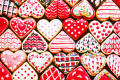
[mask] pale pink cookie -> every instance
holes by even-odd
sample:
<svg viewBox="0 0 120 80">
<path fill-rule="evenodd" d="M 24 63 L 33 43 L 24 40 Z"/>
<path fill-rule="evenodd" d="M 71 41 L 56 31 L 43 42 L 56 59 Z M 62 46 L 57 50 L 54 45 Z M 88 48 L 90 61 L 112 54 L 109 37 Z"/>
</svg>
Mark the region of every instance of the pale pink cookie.
<svg viewBox="0 0 120 80">
<path fill-rule="evenodd" d="M 89 25 L 89 29 L 92 34 L 98 41 L 98 42 L 102 42 L 104 40 L 111 34 L 113 27 L 111 22 L 107 21 L 106 21 L 102 23 L 101 23 L 97 21 L 92 21 Z"/>
<path fill-rule="evenodd" d="M 12 77 L 10 73 L 0 61 L 0 80 L 12 80 Z"/>
<path fill-rule="evenodd" d="M 7 29 L 0 37 L 0 51 L 3 51 L 7 49 L 8 48 L 13 51 L 15 51 L 19 50 L 21 46 L 21 42 L 19 38 L 9 29 Z"/>
<path fill-rule="evenodd" d="M 69 5 L 73 7 L 74 5 L 80 1 L 81 0 L 65 0 Z"/>
<path fill-rule="evenodd" d="M 103 1 L 106 1 L 104 0 L 91 0 L 89 1 L 93 3 L 95 7 L 97 7 L 101 4 L 102 4 Z"/>
<path fill-rule="evenodd" d="M 19 15 L 24 18 L 31 16 L 33 16 L 35 18 L 41 18 L 44 14 L 45 10 L 43 6 L 40 4 L 38 0 L 26 0 L 26 2 L 25 2 L 20 6 L 19 11 Z"/>
<path fill-rule="evenodd" d="M 33 52 L 29 54 L 27 60 L 28 58 L 28 62 L 40 73 L 41 72 L 52 62 L 53 58 L 52 54 L 48 52 L 43 52 L 43 53 L 39 55 L 38 53 L 34 52 Z"/>
<path fill-rule="evenodd" d="M 40 77 L 40 80 L 65 80 L 65 78 L 63 74 L 55 67 L 52 65 L 49 67 L 48 68 Z"/>
<path fill-rule="evenodd" d="M 14 53 L 9 50 L 5 50 L 7 51 L 2 52 L 1 56 L 1 60 L 8 68 L 8 70 L 9 68 L 11 72 L 15 71 L 24 61 L 25 63 L 26 58 L 26 54 L 21 50 L 18 51 L 13 54 Z"/>
<path fill-rule="evenodd" d="M 120 55 L 120 46 L 119 48 L 120 42 L 120 38 L 114 33 L 110 35 L 101 45 L 101 51 L 105 54 L 111 54 L 113 52 L 118 55 Z"/>
<path fill-rule="evenodd" d="M 62 28 L 62 22 L 58 19 L 54 19 L 49 22 L 45 19 L 41 19 L 43 20 L 38 21 L 37 26 L 38 31 L 49 41 L 51 41 L 59 32 Z"/>
<path fill-rule="evenodd" d="M 12 80 L 38 80 L 38 75 L 37 74 L 31 66 L 26 62 L 20 67 L 18 68 L 20 69 L 18 69 L 14 72 L 12 76 Z"/>
<path fill-rule="evenodd" d="M 120 38 L 120 20 L 118 23 L 117 21 L 114 25 L 114 31 Z"/>
<path fill-rule="evenodd" d="M 75 46 L 75 42 L 63 31 L 61 31 L 49 44 L 49 48 L 50 52 L 54 53 L 58 53 L 62 50 L 67 53 L 72 52 L 74 50 Z"/>
<path fill-rule="evenodd" d="M 96 17 L 97 15 L 98 20 L 103 21 L 105 21 L 109 19 L 109 18 L 114 21 L 118 21 L 120 18 L 120 10 L 118 6 L 111 0 L 107 0 L 97 9 L 96 13 Z"/>
<path fill-rule="evenodd" d="M 88 72 L 91 76 L 94 76 L 100 72 L 105 65 L 106 63 L 106 58 L 104 54 L 100 53 L 92 54 L 88 53 L 84 53 L 81 57 L 81 62 L 84 67 Z"/>
<path fill-rule="evenodd" d="M 107 64 L 110 69 L 115 75 L 117 78 L 120 76 L 120 57 L 116 55 L 112 54 L 108 56 L 107 59 Z"/>
<path fill-rule="evenodd" d="M 66 79 L 69 80 L 91 80 L 89 76 L 82 66 L 78 66 L 78 67 L 68 74 Z"/>
<path fill-rule="evenodd" d="M 94 54 L 99 52 L 100 50 L 100 45 L 94 37 L 89 33 L 87 34 L 76 43 L 76 49 L 79 53 L 83 53 L 89 51 L 89 52 Z"/>
</svg>

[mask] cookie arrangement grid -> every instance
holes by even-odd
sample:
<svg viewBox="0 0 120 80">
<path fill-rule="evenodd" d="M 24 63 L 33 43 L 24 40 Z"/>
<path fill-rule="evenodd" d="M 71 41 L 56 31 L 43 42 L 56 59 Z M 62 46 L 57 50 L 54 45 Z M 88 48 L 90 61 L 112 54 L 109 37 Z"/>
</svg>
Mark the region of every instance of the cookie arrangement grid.
<svg viewBox="0 0 120 80">
<path fill-rule="evenodd" d="M 47 68 L 40 73 L 39 73 L 36 71 L 38 75 L 38 79 L 39 78 L 38 80 L 40 79 L 40 75 L 41 77 L 42 73 L 43 75 L 46 70 L 50 65 L 54 65 L 60 72 L 62 72 L 62 75 L 63 73 L 66 78 L 67 75 L 65 73 L 60 70 L 57 66 L 57 64 L 56 66 L 54 62 L 52 62 Z M 92 33 L 87 29 L 83 35 L 81 36 L 76 40 L 74 40 L 76 44 L 83 36 L 84 36 L 88 33 Z M 36 22 L 36 23 L 41 19 L 48 19 L 46 20 L 51 21 L 51 20 L 46 18 L 45 14 L 42 18 L 38 19 L 36 19 L 33 17 L 31 18 L 34 18 Z M 113 71 L 112 73 L 110 69 L 107 65 L 107 63 L 104 68 L 102 68 L 108 70 L 111 74 L 115 76 L 113 73 Z M 95 20 L 99 21 L 95 16 L 92 20 L 87 20 L 90 25 L 90 23 L 91 21 Z M 1 17 L 6 17 L 10 22 L 11 18 L 9 18 L 5 15 L 1 15 Z M 90 2 L 90 0 L 89 1 L 89 2 L 91 5 L 95 10 L 96 11 L 98 7 L 95 8 L 92 4 L 94 4 Z M 113 24 L 115 24 L 115 21 L 113 21 L 110 19 L 107 20 L 109 21 Z M 82 53 L 78 53 L 78 52 L 76 49 L 72 52 L 77 52 L 79 55 L 80 56 L 84 53 L 80 54 Z M 76 20 L 78 20 L 71 15 L 69 17 L 70 18 L 74 18 L 72 19 Z M 91 80 L 95 79 L 93 78 L 96 76 L 92 77 L 94 76 L 91 76 L 88 74 L 90 76 Z M 47 42 L 49 45 L 50 41 L 47 40 L 43 37 Z M 75 67 L 82 65 L 81 62 Z M 11 29 L 9 25 L 8 28 L 5 30 L 10 29 Z M 109 36 L 113 33 L 117 34 L 113 31 L 112 32 Z M 39 32 L 37 29 L 37 28 L 34 29 L 38 32 Z M 71 10 L 72 8 L 72 7 L 68 5 L 70 8 Z M 117 79 L 118 80 L 120 80 L 119 76 Z M 62 29 L 65 33 L 66 31 L 64 31 L 63 27 Z M 20 40 L 22 41 L 23 43 L 23 40 L 26 38 Z M 56 54 L 52 53 L 53 56 Z M 10 71 L 11 75 L 13 72 Z M 9 12 L 11 13 L 11 11 L 6 11 Z M 22 50 L 22 48 L 18 49 L 21 50 Z M 60 20 L 58 17 L 56 18 Z M 61 20 L 62 22 L 65 20 Z M 103 43 L 99 43 L 100 45 Z M 49 51 L 50 52 L 48 48 L 47 51 Z M 66 52 L 60 51 L 64 53 Z M 109 55 L 105 55 L 106 57 Z M 78 4 L 80 2 L 79 0 Z M 17 6 L 18 8 L 20 7 L 18 6 Z M 46 8 L 45 5 L 44 8 Z M 18 17 L 20 16 L 18 15 L 17 15 Z M 14 32 L 13 29 L 12 32 Z M 28 60 L 25 61 L 28 62 Z M 28 55 L 27 52 L 26 54 Z M 34 67 L 33 69 L 35 70 Z M 84 18 L 83 16 L 82 18 Z M 66 54 L 68 54 L 67 52 Z M 0 62 L 2 62 L 1 60 Z M 64 2 L 65 2 L 65 1 L 64 0 Z M 67 4 L 67 3 L 66 2 L 66 4 Z M 101 23 L 102 23 L 102 22 L 101 21 Z M 66 33 L 66 34 L 67 34 L 68 33 Z M 106 37 L 106 39 L 107 39 L 107 38 Z M 1 52 L 2 54 L 2 51 Z M 101 51 L 100 50 L 100 52 L 101 52 Z M 4 66 L 4 63 L 3 64 Z M 8 68 L 8 70 L 9 70 L 9 69 Z"/>
</svg>

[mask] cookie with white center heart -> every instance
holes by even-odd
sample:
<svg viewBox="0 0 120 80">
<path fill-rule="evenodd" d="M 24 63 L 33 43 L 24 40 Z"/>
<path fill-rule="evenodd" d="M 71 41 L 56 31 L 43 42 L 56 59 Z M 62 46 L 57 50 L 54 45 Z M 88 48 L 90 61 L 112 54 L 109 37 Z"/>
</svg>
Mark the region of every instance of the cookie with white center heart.
<svg viewBox="0 0 120 80">
<path fill-rule="evenodd" d="M 21 18 L 17 17 L 16 17 L 12 19 L 11 18 L 10 25 L 11 29 L 17 34 L 15 35 L 19 35 L 17 36 L 22 39 L 26 36 L 34 29 L 36 25 L 36 21 L 32 18 L 27 18 L 23 20 Z"/>
<path fill-rule="evenodd" d="M 38 80 L 38 75 L 37 74 L 31 66 L 26 62 L 20 67 L 18 68 L 20 69 L 18 69 L 14 72 L 12 76 L 12 80 Z"/>
<path fill-rule="evenodd" d="M 52 65 L 49 67 L 48 68 L 40 77 L 40 80 L 65 80 L 65 78 L 63 74 L 55 67 Z"/>
<path fill-rule="evenodd" d="M 100 49 L 100 45 L 94 37 L 89 33 L 87 34 L 76 43 L 76 49 L 79 53 L 83 53 L 89 51 L 89 52 L 94 54 L 98 53 Z"/>
<path fill-rule="evenodd" d="M 73 51 L 75 47 L 75 43 L 73 39 L 72 41 L 72 38 L 67 35 L 64 31 L 61 31 L 49 44 L 49 48 L 50 52 L 55 53 L 59 53 L 61 50 L 67 53 L 72 52 Z"/>
<path fill-rule="evenodd" d="M 114 31 L 120 38 L 120 20 L 118 23 L 117 21 L 114 25 Z"/>
<path fill-rule="evenodd" d="M 70 18 L 63 21 L 63 27 L 66 32 L 75 40 L 79 38 L 82 34 L 83 35 L 86 30 L 87 30 L 88 26 L 88 23 L 85 19 L 81 19 L 83 18 L 76 20 L 78 21 L 74 21 L 74 20 Z"/>
<path fill-rule="evenodd" d="M 95 76 L 94 80 L 118 80 L 116 78 L 105 69 L 103 70 L 98 74 Z"/>
<path fill-rule="evenodd" d="M 22 44 L 22 50 L 28 53 L 33 51 L 34 50 L 40 53 L 46 51 L 48 47 L 48 45 L 46 41 L 44 39 L 39 33 L 34 30 L 25 38 L 25 39 Z"/>
<path fill-rule="evenodd" d="M 12 80 L 12 77 L 10 73 L 0 61 L 0 80 Z"/>
<path fill-rule="evenodd" d="M 20 49 L 21 45 L 21 42 L 19 38 L 9 29 L 7 29 L 0 37 L 0 51 L 3 51 L 7 49 L 8 48 L 12 51 L 16 51 Z"/>
<path fill-rule="evenodd" d="M 72 7 L 80 1 L 81 0 L 64 0 Z"/>
<path fill-rule="evenodd" d="M 26 57 L 25 51 L 24 53 L 22 50 L 17 51 L 13 54 L 14 53 L 9 50 L 5 50 L 7 51 L 2 52 L 1 56 L 1 60 L 8 68 L 8 70 L 9 68 L 11 72 L 15 71 L 24 61 L 25 63 Z"/>
<path fill-rule="evenodd" d="M 68 74 L 66 79 L 69 80 L 91 80 L 89 76 L 82 66 L 78 66 L 78 67 Z"/>
<path fill-rule="evenodd" d="M 80 58 L 78 54 L 74 52 L 72 52 L 68 54 L 67 55 L 63 53 L 57 53 L 54 57 L 54 58 L 55 65 L 56 63 L 59 68 L 60 69 L 66 74 L 73 70 L 79 63 L 80 62 Z"/>
<path fill-rule="evenodd" d="M 41 72 L 52 62 L 53 58 L 52 54 L 48 52 L 43 52 L 43 53 L 39 55 L 38 53 L 34 52 L 33 52 L 29 54 L 27 60 L 28 58 L 28 62 L 40 73 Z"/>
<path fill-rule="evenodd" d="M 37 26 L 38 31 L 49 41 L 51 41 L 59 32 L 62 28 L 62 22 L 58 19 L 54 19 L 49 22 L 45 19 L 41 19 L 43 20 L 38 21 Z"/>
<path fill-rule="evenodd" d="M 100 53 L 92 54 L 88 53 L 84 53 L 81 57 L 81 63 L 91 76 L 95 76 L 97 74 L 102 70 L 106 63 L 106 59 L 107 60 L 104 54 Z"/>
<path fill-rule="evenodd" d="M 92 34 L 97 40 L 99 42 L 101 42 L 107 38 L 107 36 L 109 36 L 111 34 L 113 27 L 111 22 L 107 21 L 106 21 L 101 24 L 100 22 L 96 21 L 92 21 L 89 25 L 89 29 Z"/>
</svg>

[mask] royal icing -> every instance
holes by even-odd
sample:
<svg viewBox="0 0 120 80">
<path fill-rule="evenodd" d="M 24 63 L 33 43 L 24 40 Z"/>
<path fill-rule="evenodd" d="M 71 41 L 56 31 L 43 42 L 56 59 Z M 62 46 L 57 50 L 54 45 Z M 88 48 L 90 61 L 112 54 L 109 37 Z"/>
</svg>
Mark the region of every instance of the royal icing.
<svg viewBox="0 0 120 80">
<path fill-rule="evenodd" d="M 16 5 L 20 6 L 22 4 L 24 4 L 22 3 L 26 0 L 12 0 L 14 1 Z"/>
<path fill-rule="evenodd" d="M 47 20 L 43 19 L 41 20 L 37 23 L 37 28 L 40 33 L 49 41 L 51 41 L 58 33 L 62 28 L 62 23 L 59 19 L 55 19 L 51 20 L 50 24 Z"/>
<path fill-rule="evenodd" d="M 90 2 L 92 2 L 96 7 L 100 5 L 104 0 L 90 0 Z"/>
<path fill-rule="evenodd" d="M 114 31 L 119 37 L 120 35 L 120 20 L 118 23 L 117 21 L 114 25 Z"/>
<path fill-rule="evenodd" d="M 77 21 L 73 21 L 75 20 L 69 18 L 69 19 L 64 20 L 63 25 L 64 30 L 75 40 L 77 39 L 87 30 L 88 26 L 88 22 L 84 19 L 78 19 Z"/>
<path fill-rule="evenodd" d="M 81 0 L 65 0 L 70 6 L 74 6 L 76 3 L 80 1 Z"/>
<path fill-rule="evenodd" d="M 50 42 L 49 47 L 50 52 L 55 53 L 59 53 L 62 49 L 63 51 L 68 53 L 73 51 L 75 47 L 75 42 L 63 31 L 62 31 Z"/>
</svg>

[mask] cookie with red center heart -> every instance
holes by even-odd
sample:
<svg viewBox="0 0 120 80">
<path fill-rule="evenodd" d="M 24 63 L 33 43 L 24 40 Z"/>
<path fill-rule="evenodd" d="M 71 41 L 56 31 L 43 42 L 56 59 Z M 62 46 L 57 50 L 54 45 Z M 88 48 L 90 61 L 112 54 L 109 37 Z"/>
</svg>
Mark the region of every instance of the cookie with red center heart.
<svg viewBox="0 0 120 80">
<path fill-rule="evenodd" d="M 81 62 L 84 67 L 88 72 L 91 76 L 94 76 L 100 72 L 105 65 L 106 63 L 106 58 L 104 54 L 100 53 L 93 54 L 87 53 L 86 53 L 82 55 L 81 58 Z"/>
<path fill-rule="evenodd" d="M 69 18 L 69 19 L 64 20 L 63 23 L 63 27 L 66 32 L 75 40 L 77 39 L 87 30 L 88 26 L 88 22 L 84 19 L 77 19 L 79 20 L 75 21 L 74 20 Z"/>
<path fill-rule="evenodd" d="M 102 2 L 106 0 L 90 0 L 91 4 L 92 2 L 94 6 L 97 7 L 101 4 L 104 3 Z"/>
<path fill-rule="evenodd" d="M 22 44 L 22 50 L 28 53 L 33 51 L 34 50 L 40 53 L 46 51 L 48 46 L 47 42 L 46 42 L 42 36 L 37 32 L 34 30 L 25 38 L 25 39 Z"/>
<path fill-rule="evenodd" d="M 52 65 L 49 67 L 48 68 L 40 77 L 40 80 L 65 80 L 65 78 L 63 74 L 55 67 Z"/>
<path fill-rule="evenodd" d="M 100 22 L 96 21 L 92 21 L 89 25 L 89 29 L 92 34 L 98 41 L 99 42 L 101 42 L 106 39 L 107 35 L 108 37 L 112 31 L 113 28 L 112 23 L 111 23 L 108 21 L 106 21 L 101 24 Z"/>
<path fill-rule="evenodd" d="M 41 18 L 44 14 L 45 10 L 43 6 L 40 4 L 38 0 L 26 0 L 26 2 L 25 2 L 20 6 L 19 11 L 19 15 L 24 18 L 31 16 L 35 18 Z"/>
<path fill-rule="evenodd" d="M 47 6 L 54 0 L 40 0 L 40 1 L 43 5 Z"/>
<path fill-rule="evenodd" d="M 74 50 L 75 46 L 75 42 L 63 31 L 61 31 L 49 44 L 49 48 L 50 52 L 55 53 L 59 53 L 61 50 L 67 53 L 72 52 Z"/>
<path fill-rule="evenodd" d="M 113 0 L 117 5 L 120 9 L 120 0 Z"/>
<path fill-rule="evenodd" d="M 114 54 L 112 54 L 108 56 L 107 59 L 107 64 L 110 69 L 115 75 L 117 78 L 120 76 L 120 57 Z"/>
<path fill-rule="evenodd" d="M 26 54 L 21 50 L 18 51 L 13 54 L 14 53 L 9 50 L 5 50 L 7 51 L 2 52 L 1 57 L 1 61 L 9 68 L 11 72 L 15 71 L 24 61 L 25 63 L 26 58 Z"/>
<path fill-rule="evenodd" d="M 10 72 L 4 67 L 6 66 L 2 66 L 4 65 L 0 62 L 0 80 L 12 80 L 12 79 Z"/>
<path fill-rule="evenodd" d="M 117 21 L 114 25 L 114 31 L 119 37 L 120 35 L 120 20 L 118 23 Z"/>
<path fill-rule="evenodd" d="M 52 54 L 48 52 L 45 52 L 39 55 L 38 53 L 34 52 L 33 52 L 29 54 L 28 57 L 28 62 L 40 73 L 41 72 L 52 62 L 53 58 Z"/>
<path fill-rule="evenodd" d="M 120 10 L 118 6 L 111 0 L 107 0 L 97 9 L 96 13 L 96 17 L 97 15 L 98 20 L 103 21 L 105 21 L 109 19 L 109 18 L 114 21 L 118 21 L 120 18 Z"/>
<path fill-rule="evenodd" d="M 17 36 L 18 34 L 18 38 L 19 36 L 22 40 L 26 35 L 27 37 L 27 33 L 28 34 L 35 28 L 36 24 L 35 20 L 32 18 L 27 18 L 24 20 L 20 19 L 22 18 L 16 17 L 12 19 L 11 18 L 10 25 L 11 29 L 16 33 Z"/>
<path fill-rule="evenodd" d="M 103 70 L 98 74 L 96 76 L 94 79 L 95 80 L 118 80 L 116 78 L 105 69 Z"/>
<path fill-rule="evenodd" d="M 114 33 L 110 35 L 101 45 L 101 51 L 105 54 L 111 54 L 113 52 L 118 55 L 120 55 L 120 51 L 119 53 L 120 47 L 119 48 L 120 42 L 120 38 Z"/>
<path fill-rule="evenodd" d="M 77 5 L 72 8 L 71 13 L 74 18 L 81 18 L 82 16 L 86 19 L 89 20 L 93 19 L 95 15 L 95 11 L 94 10 L 87 0 L 82 0 L 82 1 L 77 4 Z"/>
<path fill-rule="evenodd" d="M 80 60 L 80 58 L 78 54 L 74 52 L 72 52 L 68 54 L 67 55 L 63 53 L 57 53 L 54 57 L 54 59 L 55 65 L 56 63 L 59 68 L 60 69 L 66 74 L 73 70 L 75 67 L 76 66 L 79 64 Z"/>
<path fill-rule="evenodd" d="M 26 0 L 12 0 L 14 1 L 16 5 L 20 6 L 22 4 L 24 4 L 22 3 Z"/>
<path fill-rule="evenodd" d="M 72 7 L 81 0 L 64 0 Z"/>
<path fill-rule="evenodd" d="M 8 26 L 8 20 L 6 18 L 2 17 L 0 17 L 0 35 L 5 31 Z"/>
<path fill-rule="evenodd" d="M 26 62 L 20 67 L 18 68 L 20 69 L 18 69 L 14 72 L 12 76 L 12 80 L 38 80 L 38 75 L 37 74 L 31 66 Z"/>
<path fill-rule="evenodd" d="M 19 38 L 9 29 L 7 29 L 0 37 L 0 51 L 3 51 L 7 49 L 8 48 L 12 51 L 16 51 L 20 49 L 21 45 L 21 42 Z"/>
<path fill-rule="evenodd" d="M 94 37 L 89 33 L 87 34 L 81 39 L 76 43 L 76 49 L 79 53 L 83 53 L 89 51 L 89 52 L 94 54 L 99 52 L 100 48 L 100 45 Z"/>
<path fill-rule="evenodd" d="M 45 19 L 41 19 L 43 20 L 38 21 L 37 26 L 38 31 L 49 41 L 51 41 L 59 32 L 62 28 L 62 22 L 58 19 L 54 19 L 49 22 Z"/>
<path fill-rule="evenodd" d="M 69 17 L 70 13 L 70 9 L 67 5 L 63 0 L 54 0 L 47 8 L 45 12 L 46 17 L 49 19 L 55 19 L 57 16 L 61 19 L 65 19 Z"/>
<path fill-rule="evenodd" d="M 69 80 L 91 80 L 89 76 L 82 66 L 78 66 L 78 67 L 68 74 L 66 79 Z"/>
</svg>

